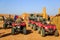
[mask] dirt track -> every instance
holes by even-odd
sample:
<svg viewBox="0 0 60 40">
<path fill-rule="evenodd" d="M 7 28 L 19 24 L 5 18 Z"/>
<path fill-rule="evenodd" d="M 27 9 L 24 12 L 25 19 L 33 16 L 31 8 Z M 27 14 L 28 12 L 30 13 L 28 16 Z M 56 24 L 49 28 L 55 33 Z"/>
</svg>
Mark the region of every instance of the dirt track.
<svg viewBox="0 0 60 40">
<path fill-rule="evenodd" d="M 38 32 L 33 30 L 29 27 L 27 27 L 27 35 L 25 35 L 21 33 L 15 35 L 11 35 L 11 29 L 2 29 L 2 24 L 0 24 L 0 38 L 1 36 L 0 40 L 60 40 L 60 35 L 59 37 L 55 37 L 53 34 L 52 36 L 48 35 L 45 37 L 41 37 L 40 33 L 39 35 Z M 60 29 L 59 32 L 60 34 Z"/>
</svg>

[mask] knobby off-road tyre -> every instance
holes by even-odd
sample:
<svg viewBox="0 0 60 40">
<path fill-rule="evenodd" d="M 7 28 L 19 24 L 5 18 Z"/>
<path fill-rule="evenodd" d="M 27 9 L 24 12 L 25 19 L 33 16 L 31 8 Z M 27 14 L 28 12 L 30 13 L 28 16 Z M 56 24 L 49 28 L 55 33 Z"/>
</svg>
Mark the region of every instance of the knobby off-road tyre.
<svg viewBox="0 0 60 40">
<path fill-rule="evenodd" d="M 30 27 L 30 24 L 28 24 L 28 27 Z"/>
<path fill-rule="evenodd" d="M 36 30 L 37 28 L 35 24 L 33 26 L 33 30 Z"/>
<path fill-rule="evenodd" d="M 42 28 L 38 27 L 38 33 L 41 34 L 41 29 Z"/>
<path fill-rule="evenodd" d="M 11 34 L 14 35 L 15 34 L 15 30 L 17 29 L 13 28 L 11 30 Z"/>
<path fill-rule="evenodd" d="M 28 27 L 30 27 L 31 23 L 28 23 Z"/>
<path fill-rule="evenodd" d="M 6 29 L 7 28 L 7 24 L 4 23 L 3 25 L 3 29 Z"/>
<path fill-rule="evenodd" d="M 23 33 L 26 35 L 27 34 L 26 29 L 26 27 L 23 27 Z"/>
<path fill-rule="evenodd" d="M 59 36 L 59 34 L 57 30 L 56 30 L 54 34 L 55 36 Z"/>
<path fill-rule="evenodd" d="M 33 29 L 33 24 L 30 25 L 31 29 Z"/>
<path fill-rule="evenodd" d="M 44 37 L 45 37 L 45 31 L 43 27 L 41 30 L 41 36 Z"/>
</svg>

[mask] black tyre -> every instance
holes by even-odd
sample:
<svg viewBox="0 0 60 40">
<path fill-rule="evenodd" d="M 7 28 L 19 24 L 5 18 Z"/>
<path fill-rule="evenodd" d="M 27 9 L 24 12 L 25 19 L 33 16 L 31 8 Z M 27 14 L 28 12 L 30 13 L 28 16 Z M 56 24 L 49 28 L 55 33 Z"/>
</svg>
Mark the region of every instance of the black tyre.
<svg viewBox="0 0 60 40">
<path fill-rule="evenodd" d="M 28 24 L 28 27 L 30 27 L 30 24 Z"/>
<path fill-rule="evenodd" d="M 33 26 L 33 30 L 36 30 L 37 28 L 35 24 Z"/>
<path fill-rule="evenodd" d="M 59 36 L 59 34 L 57 30 L 56 30 L 54 34 L 55 36 Z"/>
<path fill-rule="evenodd" d="M 28 23 L 28 27 L 30 27 L 30 23 Z"/>
<path fill-rule="evenodd" d="M 41 30 L 41 36 L 44 37 L 45 37 L 45 31 L 43 27 Z"/>
<path fill-rule="evenodd" d="M 31 29 L 33 29 L 33 24 L 30 25 Z"/>
<path fill-rule="evenodd" d="M 12 28 L 12 25 L 9 25 L 6 27 L 11 28 Z"/>
<path fill-rule="evenodd" d="M 14 35 L 15 34 L 15 30 L 17 29 L 13 28 L 11 30 L 11 34 Z"/>
<path fill-rule="evenodd" d="M 7 28 L 7 24 L 4 23 L 3 26 L 4 30 L 5 29 Z"/>
<path fill-rule="evenodd" d="M 41 28 L 39 26 L 38 28 L 38 32 L 40 35 L 41 32 Z"/>
<path fill-rule="evenodd" d="M 23 33 L 26 34 L 27 34 L 26 29 L 26 27 L 23 27 Z"/>
</svg>

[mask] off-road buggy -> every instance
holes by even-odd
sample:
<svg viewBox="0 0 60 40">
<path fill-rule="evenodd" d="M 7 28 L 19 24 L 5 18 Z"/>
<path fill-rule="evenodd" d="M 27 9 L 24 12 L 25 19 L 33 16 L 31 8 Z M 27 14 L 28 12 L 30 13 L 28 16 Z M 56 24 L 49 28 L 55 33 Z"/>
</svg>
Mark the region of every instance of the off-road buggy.
<svg viewBox="0 0 60 40">
<path fill-rule="evenodd" d="M 38 28 L 38 33 L 40 33 L 43 37 L 47 34 L 54 34 L 55 36 L 59 36 L 59 33 L 58 32 L 55 24 L 48 24 L 46 23 L 44 24 L 40 22 L 41 23 L 37 23 L 38 25 L 37 24 Z"/>
<path fill-rule="evenodd" d="M 3 27 L 4 29 L 7 28 L 12 27 L 12 22 L 13 22 L 15 21 L 11 18 L 6 18 L 4 21 Z"/>
<path fill-rule="evenodd" d="M 41 26 L 41 23 L 42 23 L 43 19 L 42 16 L 36 15 L 34 20 L 31 21 L 31 24 L 33 24 L 32 28 L 33 28 L 33 30 L 37 30 L 39 25 Z M 41 22 L 41 23 L 40 23 Z M 40 23 L 40 24 L 39 23 Z"/>
<path fill-rule="evenodd" d="M 18 23 L 14 22 L 13 21 L 12 26 L 11 33 L 14 34 L 15 34 L 19 32 L 24 32 L 22 33 L 26 34 L 26 23 L 23 21 L 22 21 Z"/>
</svg>

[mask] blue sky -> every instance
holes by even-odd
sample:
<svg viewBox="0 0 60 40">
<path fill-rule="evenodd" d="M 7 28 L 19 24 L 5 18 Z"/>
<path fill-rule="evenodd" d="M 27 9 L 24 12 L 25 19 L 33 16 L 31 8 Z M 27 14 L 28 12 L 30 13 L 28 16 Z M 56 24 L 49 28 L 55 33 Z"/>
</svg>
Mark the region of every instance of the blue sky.
<svg viewBox="0 0 60 40">
<path fill-rule="evenodd" d="M 36 12 L 40 12 L 41 14 L 43 7 L 46 7 L 47 11 L 47 14 L 52 15 L 56 15 L 58 11 L 58 8 L 60 8 L 60 0 L 0 0 L 0 13 L 15 14 L 21 14 L 25 12 L 31 12 L 29 13 L 33 12 L 31 13 Z"/>
</svg>

